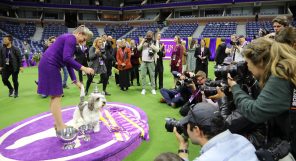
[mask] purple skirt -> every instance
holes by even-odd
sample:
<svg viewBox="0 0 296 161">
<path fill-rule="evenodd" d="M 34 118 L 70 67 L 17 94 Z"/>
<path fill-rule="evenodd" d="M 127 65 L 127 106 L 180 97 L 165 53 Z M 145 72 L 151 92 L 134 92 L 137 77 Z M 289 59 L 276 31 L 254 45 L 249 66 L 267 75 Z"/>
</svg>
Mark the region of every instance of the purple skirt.
<svg viewBox="0 0 296 161">
<path fill-rule="evenodd" d="M 59 96 L 63 94 L 62 81 L 61 75 L 60 72 L 60 68 L 51 64 L 47 63 L 46 59 L 41 59 L 40 63 L 38 67 L 38 88 L 37 93 L 40 94 L 52 96 Z"/>
</svg>

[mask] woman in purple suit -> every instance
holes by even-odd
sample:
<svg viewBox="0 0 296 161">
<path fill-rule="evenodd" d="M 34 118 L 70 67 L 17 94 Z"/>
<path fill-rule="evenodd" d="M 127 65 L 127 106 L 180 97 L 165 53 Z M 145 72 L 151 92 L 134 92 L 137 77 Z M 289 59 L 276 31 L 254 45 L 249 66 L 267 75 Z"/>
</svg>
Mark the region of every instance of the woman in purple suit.
<svg viewBox="0 0 296 161">
<path fill-rule="evenodd" d="M 58 132 L 66 128 L 66 126 L 63 121 L 62 117 L 61 108 L 61 100 L 63 92 L 62 84 L 62 80 L 61 76 L 60 71 L 63 66 L 66 66 L 70 76 L 74 84 L 76 84 L 80 89 L 81 83 L 77 80 L 73 69 L 83 71 L 88 74 L 94 74 L 94 69 L 85 67 L 75 61 L 73 57 L 74 52 L 76 48 L 76 44 L 81 44 L 92 37 L 93 33 L 86 27 L 82 25 L 76 28 L 73 32 L 73 34 L 64 34 L 58 37 L 54 43 L 47 49 L 43 55 L 38 68 L 39 79 L 38 80 L 38 93 L 51 96 L 50 105 L 50 109 L 52 113 L 54 118 L 56 131 Z"/>
</svg>

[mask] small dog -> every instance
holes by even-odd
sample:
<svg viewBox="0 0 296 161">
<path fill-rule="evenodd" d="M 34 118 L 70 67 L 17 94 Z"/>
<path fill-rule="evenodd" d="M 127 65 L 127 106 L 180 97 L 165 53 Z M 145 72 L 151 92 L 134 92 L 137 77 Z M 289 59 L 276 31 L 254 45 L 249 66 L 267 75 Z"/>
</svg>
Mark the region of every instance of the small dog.
<svg viewBox="0 0 296 161">
<path fill-rule="evenodd" d="M 99 132 L 100 130 L 100 128 L 99 119 L 101 115 L 100 110 L 106 104 L 106 100 L 105 95 L 102 94 L 98 92 L 97 87 L 94 92 L 90 94 L 88 101 L 84 101 L 85 94 L 83 85 L 82 87 L 81 85 L 80 98 L 80 102 L 78 106 L 75 110 L 73 116 L 73 126 L 78 129 L 80 127 L 83 125 L 89 126 L 90 124 L 93 128 L 94 133 L 95 132 Z"/>
</svg>

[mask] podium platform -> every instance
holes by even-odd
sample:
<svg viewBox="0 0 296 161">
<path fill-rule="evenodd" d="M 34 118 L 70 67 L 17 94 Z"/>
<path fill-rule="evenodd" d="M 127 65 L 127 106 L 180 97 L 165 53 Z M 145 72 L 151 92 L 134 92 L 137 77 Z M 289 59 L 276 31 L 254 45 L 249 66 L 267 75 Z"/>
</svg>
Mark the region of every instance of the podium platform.
<svg viewBox="0 0 296 161">
<path fill-rule="evenodd" d="M 41 160 L 72 160 L 79 161 L 86 160 L 117 161 L 122 160 L 127 156 L 141 144 L 142 140 L 149 140 L 149 128 L 146 114 L 139 108 L 132 105 L 113 102 L 108 102 L 102 110 L 102 117 L 100 123 L 101 132 L 89 134 L 91 139 L 89 142 L 84 141 L 80 135 L 75 141 L 76 145 L 74 149 L 68 150 L 62 150 L 62 144 L 55 135 L 55 131 L 53 128 L 53 119 L 51 114 L 47 112 L 24 120 L 6 128 L 0 131 L 0 161 L 11 160 L 20 160 L 24 161 Z M 72 117 L 75 107 L 74 105 L 70 107 L 64 108 L 62 110 L 63 117 L 66 124 L 71 124 Z M 114 132 L 114 126 L 118 126 Z"/>
</svg>

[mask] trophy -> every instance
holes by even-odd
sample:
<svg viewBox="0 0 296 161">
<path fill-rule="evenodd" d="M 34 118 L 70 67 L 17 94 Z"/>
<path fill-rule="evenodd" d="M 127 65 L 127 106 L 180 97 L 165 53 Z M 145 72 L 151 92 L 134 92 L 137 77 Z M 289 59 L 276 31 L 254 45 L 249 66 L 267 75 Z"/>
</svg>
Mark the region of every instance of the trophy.
<svg viewBox="0 0 296 161">
<path fill-rule="evenodd" d="M 75 142 L 74 142 L 77 137 L 77 133 L 78 133 L 77 129 L 73 128 L 75 127 L 69 126 L 61 130 L 56 132 L 57 137 L 58 137 L 63 144 L 63 149 L 66 150 L 74 149 L 74 148 L 76 144 Z"/>
</svg>

